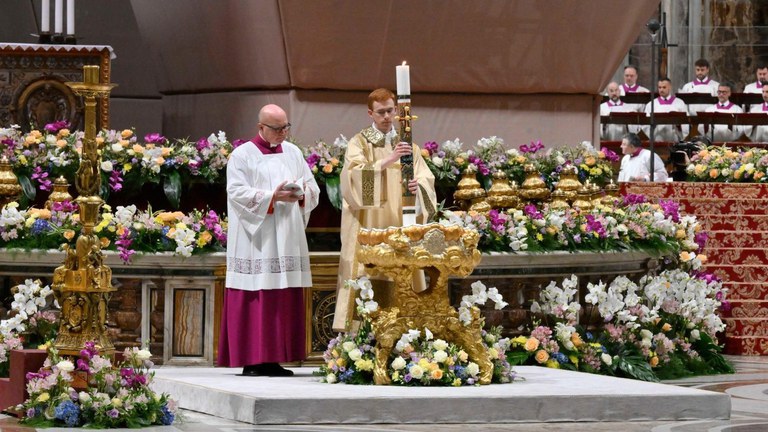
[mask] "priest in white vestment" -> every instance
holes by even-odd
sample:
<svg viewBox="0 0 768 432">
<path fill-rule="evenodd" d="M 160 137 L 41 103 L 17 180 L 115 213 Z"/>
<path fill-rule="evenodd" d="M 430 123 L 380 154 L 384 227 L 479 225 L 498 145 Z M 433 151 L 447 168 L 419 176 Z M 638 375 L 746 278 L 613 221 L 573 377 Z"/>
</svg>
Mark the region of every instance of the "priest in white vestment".
<svg viewBox="0 0 768 432">
<path fill-rule="evenodd" d="M 356 260 L 357 234 L 360 228 L 386 228 L 392 226 L 402 226 L 402 194 L 400 157 L 412 153 L 414 178 L 407 187 L 416 195 L 417 223 L 427 222 L 436 213 L 436 198 L 433 175 L 424 161 L 418 146 L 401 142 L 394 125 L 394 118 L 397 114 L 394 94 L 386 89 L 376 89 L 368 96 L 368 114 L 374 123 L 354 136 L 348 143 L 340 183 L 343 202 L 341 224 L 341 234 L 342 246 L 340 256 L 338 293 L 333 325 L 333 329 L 339 331 L 348 330 L 352 320 L 356 293 L 344 287 L 344 281 L 365 275 L 363 268 Z M 392 284 L 382 280 L 374 280 L 374 291 L 380 304 L 386 304 L 387 288 Z M 423 273 L 414 276 L 415 291 L 424 290 Z"/>
<path fill-rule="evenodd" d="M 259 134 L 233 151 L 227 165 L 228 228 L 226 285 L 219 342 L 218 365 L 229 367 L 244 366 L 243 376 L 291 376 L 293 372 L 281 367 L 279 363 L 304 360 L 306 356 L 304 288 L 312 285 L 309 256 L 305 230 L 311 211 L 318 203 L 319 189 L 300 149 L 285 139 L 290 128 L 286 113 L 276 105 L 267 105 L 259 112 Z"/>
<path fill-rule="evenodd" d="M 654 174 L 653 181 L 662 182 L 667 180 L 668 176 L 664 163 L 658 155 L 646 149 L 643 149 L 639 138 L 636 134 L 628 133 L 622 141 L 621 149 L 624 155 L 621 161 L 620 171 L 618 177 L 618 182 L 650 181 L 650 175 L 651 169 L 650 165 L 651 157 L 655 158 L 653 170 Z"/>
</svg>

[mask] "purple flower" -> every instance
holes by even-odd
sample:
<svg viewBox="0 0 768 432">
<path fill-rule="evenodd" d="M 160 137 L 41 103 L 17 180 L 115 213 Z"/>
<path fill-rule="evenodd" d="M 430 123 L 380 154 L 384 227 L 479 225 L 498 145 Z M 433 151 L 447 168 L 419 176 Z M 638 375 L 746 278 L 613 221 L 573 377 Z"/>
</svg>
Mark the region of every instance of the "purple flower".
<svg viewBox="0 0 768 432">
<path fill-rule="evenodd" d="M 529 217 L 533 219 L 542 219 L 543 215 L 539 212 L 535 205 L 531 204 L 529 204 L 524 207 L 524 213 Z"/>
<path fill-rule="evenodd" d="M 665 216 L 670 218 L 676 223 L 680 222 L 679 208 L 679 204 L 672 200 L 660 200 L 659 204 L 663 211 Z"/>
<path fill-rule="evenodd" d="M 199 152 L 203 150 L 211 147 L 211 145 L 207 138 L 202 138 L 196 142 L 196 148 Z"/>
<path fill-rule="evenodd" d="M 52 123 L 46 124 L 44 128 L 47 132 L 54 134 L 59 132 L 61 129 L 65 129 L 70 127 L 70 123 L 65 120 L 61 120 Z"/>
<path fill-rule="evenodd" d="M 544 146 L 540 140 L 539 140 L 535 142 L 531 140 L 530 146 L 528 145 L 522 144 L 524 145 L 519 146 L 521 153 L 535 153 L 540 150 L 544 148 Z"/>
<path fill-rule="evenodd" d="M 706 232 L 702 231 L 700 232 L 695 234 L 694 237 L 694 241 L 698 246 L 699 247 L 698 251 L 699 251 L 703 250 L 705 246 L 708 239 L 708 235 Z"/>
<path fill-rule="evenodd" d="M 122 190 L 122 183 L 123 179 L 119 170 L 116 169 L 111 172 L 109 180 L 109 186 L 111 190 L 116 192 Z"/>
<path fill-rule="evenodd" d="M 608 148 L 604 148 L 600 150 L 604 153 L 606 159 L 612 162 L 615 162 L 619 160 L 619 156 L 613 151 Z"/>
<path fill-rule="evenodd" d="M 601 222 L 596 219 L 595 216 L 590 214 L 586 216 L 587 222 L 587 231 L 596 232 L 600 238 L 604 238 L 607 236 L 607 232 Z"/>
<path fill-rule="evenodd" d="M 77 210 L 77 206 L 67 199 L 66 201 L 56 202 L 52 202 L 51 207 L 52 211 L 57 212 L 65 212 L 69 213 L 73 212 Z"/>
<path fill-rule="evenodd" d="M 77 369 L 83 371 L 87 371 L 89 370 L 89 366 L 88 361 L 81 358 L 77 360 Z M 80 352 L 82 356 L 82 353 L 86 350 L 84 350 Z"/>
<path fill-rule="evenodd" d="M 133 255 L 137 252 L 129 247 L 132 245 L 132 231 L 126 228 L 115 243 L 121 259 L 124 263 L 130 263 L 132 255 Z"/>
<path fill-rule="evenodd" d="M 318 153 L 313 153 L 308 156 L 307 155 L 306 161 L 308 165 L 310 168 L 314 168 L 318 163 L 320 161 L 321 157 Z"/>
<path fill-rule="evenodd" d="M 112 410 L 107 411 L 107 415 L 112 418 L 116 418 L 119 416 L 119 412 L 116 408 L 110 409 Z"/>
<path fill-rule="evenodd" d="M 429 141 L 424 144 L 423 148 L 427 150 L 428 150 L 430 156 L 431 156 L 437 152 L 439 147 L 437 143 L 434 141 Z"/>
<path fill-rule="evenodd" d="M 641 204 L 647 202 L 647 200 L 645 196 L 640 194 L 628 194 L 623 196 L 623 200 L 624 206 L 627 206 L 635 204 Z"/>
<path fill-rule="evenodd" d="M 144 139 L 146 143 L 161 144 L 165 143 L 166 139 L 166 138 L 158 133 L 153 133 L 145 135 Z"/>
<path fill-rule="evenodd" d="M 48 178 L 49 175 L 48 172 L 43 171 L 40 166 L 36 166 L 33 171 L 31 178 L 33 180 L 37 180 L 40 186 L 40 189 L 44 191 L 48 191 L 52 189 L 51 188 L 52 182 Z"/>
</svg>

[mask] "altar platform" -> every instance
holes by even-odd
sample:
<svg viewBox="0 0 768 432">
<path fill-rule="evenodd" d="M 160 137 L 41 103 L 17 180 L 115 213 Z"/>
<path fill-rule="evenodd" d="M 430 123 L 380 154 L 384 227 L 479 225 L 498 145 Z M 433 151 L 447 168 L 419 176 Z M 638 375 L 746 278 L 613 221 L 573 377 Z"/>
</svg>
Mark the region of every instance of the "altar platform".
<svg viewBox="0 0 768 432">
<path fill-rule="evenodd" d="M 380 424 L 406 423 L 415 424 L 581 422 L 642 422 L 647 421 L 728 420 L 731 414 L 731 400 L 728 394 L 682 387 L 531 366 L 514 368 L 525 381 L 476 387 L 419 387 L 332 385 L 320 383 L 318 377 L 311 375 L 315 368 L 293 368 L 295 377 L 241 377 L 239 369 L 192 367 L 161 367 L 156 370 L 154 390 L 173 394 L 182 408 L 234 421 L 256 424 Z"/>
</svg>

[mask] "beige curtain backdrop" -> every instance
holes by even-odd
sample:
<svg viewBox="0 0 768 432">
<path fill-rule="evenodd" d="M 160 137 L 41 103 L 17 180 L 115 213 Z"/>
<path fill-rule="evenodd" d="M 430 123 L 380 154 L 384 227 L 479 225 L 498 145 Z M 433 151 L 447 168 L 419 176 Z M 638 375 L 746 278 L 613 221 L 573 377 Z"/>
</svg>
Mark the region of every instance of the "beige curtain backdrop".
<svg viewBox="0 0 768 432">
<path fill-rule="evenodd" d="M 412 1 L 192 0 L 131 0 L 140 34 L 149 50 L 145 59 L 154 70 L 159 91 L 163 94 L 163 132 L 169 136 L 197 136 L 220 129 L 229 132 L 231 138 L 248 137 L 255 132 L 256 112 L 264 103 L 277 103 L 287 108 L 297 140 L 307 142 L 320 138 L 332 139 L 340 133 L 350 136 L 370 122 L 365 111 L 365 95 L 375 87 L 395 87 L 395 66 L 405 60 L 411 65 L 411 84 L 414 113 L 422 117 L 414 124 L 416 142 L 458 138 L 469 144 L 483 136 L 500 135 L 511 147 L 541 138 L 547 146 L 570 144 L 596 138 L 598 95 L 659 3 L 655 0 L 618 1 L 612 0 L 575 1 L 571 0 Z"/>
</svg>

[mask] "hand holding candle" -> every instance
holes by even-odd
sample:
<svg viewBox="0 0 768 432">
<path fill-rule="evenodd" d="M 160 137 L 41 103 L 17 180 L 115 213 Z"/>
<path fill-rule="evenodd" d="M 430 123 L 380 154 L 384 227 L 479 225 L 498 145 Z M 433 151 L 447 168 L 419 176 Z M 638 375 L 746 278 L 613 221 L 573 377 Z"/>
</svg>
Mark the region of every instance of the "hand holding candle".
<svg viewBox="0 0 768 432">
<path fill-rule="evenodd" d="M 402 65 L 396 66 L 396 72 L 397 94 L 399 96 L 410 96 L 410 86 L 409 67 L 404 60 Z"/>
</svg>

